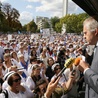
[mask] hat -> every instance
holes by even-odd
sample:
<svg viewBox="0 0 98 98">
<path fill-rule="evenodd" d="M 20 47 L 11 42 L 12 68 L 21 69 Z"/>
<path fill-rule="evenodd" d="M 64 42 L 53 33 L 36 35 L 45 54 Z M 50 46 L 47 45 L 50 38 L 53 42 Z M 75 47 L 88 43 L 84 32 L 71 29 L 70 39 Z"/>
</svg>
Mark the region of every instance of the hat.
<svg viewBox="0 0 98 98">
<path fill-rule="evenodd" d="M 38 67 L 40 66 L 38 64 L 34 64 L 32 65 L 31 66 L 31 70 L 33 70 L 37 68 Z"/>
<path fill-rule="evenodd" d="M 18 57 L 19 58 L 24 57 L 24 55 L 23 54 L 19 54 Z"/>
<path fill-rule="evenodd" d="M 20 67 L 22 68 L 17 68 L 18 73 L 19 72 L 23 72 L 24 71 L 24 67 Z"/>
<path fill-rule="evenodd" d="M 9 57 L 10 55 L 10 53 L 6 53 L 5 52 L 4 57 Z"/>
<path fill-rule="evenodd" d="M 20 49 L 22 49 L 24 47 L 20 45 L 19 48 Z"/>
<path fill-rule="evenodd" d="M 3 79 L 5 80 L 9 80 L 7 79 L 14 74 L 15 73 L 17 73 L 15 71 L 11 71 L 7 73 L 6 73 Z"/>
<path fill-rule="evenodd" d="M 9 48 L 8 47 L 4 47 L 4 50 L 9 50 Z"/>
<path fill-rule="evenodd" d="M 52 65 L 52 69 L 54 72 L 54 70 L 57 65 L 61 65 L 58 63 L 56 63 Z"/>
</svg>

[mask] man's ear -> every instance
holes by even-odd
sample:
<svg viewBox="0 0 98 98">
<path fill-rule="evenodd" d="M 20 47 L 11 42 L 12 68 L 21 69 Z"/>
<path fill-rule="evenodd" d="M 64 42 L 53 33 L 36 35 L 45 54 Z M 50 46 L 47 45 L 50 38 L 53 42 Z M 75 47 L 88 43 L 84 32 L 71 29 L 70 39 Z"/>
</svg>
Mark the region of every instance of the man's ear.
<svg viewBox="0 0 98 98">
<path fill-rule="evenodd" d="M 98 29 L 97 27 L 95 35 L 98 36 Z"/>
</svg>

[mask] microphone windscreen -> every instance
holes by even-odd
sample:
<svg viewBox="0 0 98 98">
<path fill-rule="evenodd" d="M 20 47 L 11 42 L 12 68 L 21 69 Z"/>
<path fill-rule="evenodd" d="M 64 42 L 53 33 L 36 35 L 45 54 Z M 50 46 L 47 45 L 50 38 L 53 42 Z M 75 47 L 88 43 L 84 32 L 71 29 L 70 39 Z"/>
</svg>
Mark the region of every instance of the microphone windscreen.
<svg viewBox="0 0 98 98">
<path fill-rule="evenodd" d="M 74 62 L 75 67 L 76 66 L 79 65 L 81 59 L 82 61 L 82 58 L 81 57 L 77 57 Z"/>
<path fill-rule="evenodd" d="M 74 58 L 71 58 L 67 59 L 64 65 L 66 68 L 70 68 L 74 62 L 75 59 Z"/>
<path fill-rule="evenodd" d="M 75 58 L 71 58 L 67 59 L 64 65 L 64 67 L 59 73 L 57 76 L 58 77 L 63 73 L 66 68 L 71 68 L 74 62 Z"/>
</svg>

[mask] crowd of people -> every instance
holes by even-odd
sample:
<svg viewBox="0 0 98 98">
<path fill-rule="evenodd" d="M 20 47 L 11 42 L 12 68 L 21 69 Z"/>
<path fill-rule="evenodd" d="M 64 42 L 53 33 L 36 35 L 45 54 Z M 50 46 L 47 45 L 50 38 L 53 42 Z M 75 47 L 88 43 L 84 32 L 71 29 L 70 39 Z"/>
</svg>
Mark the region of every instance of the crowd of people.
<svg viewBox="0 0 98 98">
<path fill-rule="evenodd" d="M 95 53 L 96 57 L 93 61 L 93 56 L 92 56 L 94 48 L 97 42 L 98 38 L 98 23 L 92 18 L 89 19 L 84 22 L 84 27 L 83 31 L 85 39 L 84 37 L 83 39 L 83 35 L 69 34 L 50 34 L 52 35 L 46 37 L 38 35 L 40 36 L 32 38 L 31 39 L 31 35 L 19 34 L 21 35 L 12 35 L 12 39 L 8 40 L 8 35 L 1 35 L 0 38 L 0 89 L 1 95 L 0 93 L 0 98 L 78 98 L 79 93 L 82 89 L 83 84 L 85 78 L 89 90 L 88 95 L 89 96 L 85 98 L 98 98 L 97 81 L 98 74 L 97 67 L 97 53 L 96 55 Z M 62 69 L 63 69 L 64 65 L 69 58 L 78 58 L 76 57 L 81 57 L 82 59 L 79 64 L 79 66 L 75 66 L 73 62 L 73 67 L 69 68 L 66 68 L 62 74 L 58 77 L 56 77 Z M 90 34 L 86 32 L 91 32 L 95 32 Z M 91 69 L 89 66 L 92 64 Z"/>
</svg>

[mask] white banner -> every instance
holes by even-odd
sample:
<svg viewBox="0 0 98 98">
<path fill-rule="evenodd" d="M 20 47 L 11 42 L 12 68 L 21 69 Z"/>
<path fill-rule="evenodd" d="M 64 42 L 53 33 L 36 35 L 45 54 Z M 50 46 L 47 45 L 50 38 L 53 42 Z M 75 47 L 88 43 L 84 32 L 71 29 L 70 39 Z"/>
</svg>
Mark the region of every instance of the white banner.
<svg viewBox="0 0 98 98">
<path fill-rule="evenodd" d="M 12 35 L 10 34 L 8 34 L 8 41 L 12 40 Z"/>
<path fill-rule="evenodd" d="M 47 37 L 50 36 L 50 29 L 48 27 L 47 29 L 43 29 L 43 37 Z"/>
</svg>

